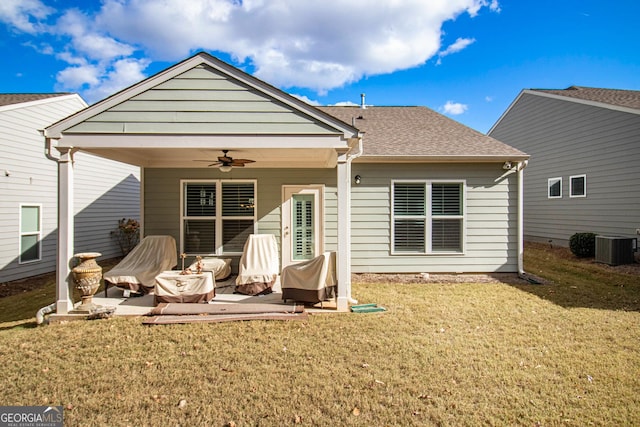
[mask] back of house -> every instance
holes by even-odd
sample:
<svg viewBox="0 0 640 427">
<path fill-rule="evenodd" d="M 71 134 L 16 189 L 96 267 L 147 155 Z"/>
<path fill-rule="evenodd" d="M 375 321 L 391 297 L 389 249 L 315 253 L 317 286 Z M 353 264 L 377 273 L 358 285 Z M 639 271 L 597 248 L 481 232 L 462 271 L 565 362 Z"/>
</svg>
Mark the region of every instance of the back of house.
<svg viewBox="0 0 640 427">
<path fill-rule="evenodd" d="M 63 93 L 42 94 L 0 94 L 0 146 L 2 150 L 0 197 L 0 282 L 6 282 L 55 271 L 57 244 L 57 151 L 53 148 L 47 149 L 40 130 L 86 107 L 86 103 L 77 94 Z M 114 258 L 122 255 L 117 241 L 111 232 L 117 229 L 119 218 L 139 218 L 139 198 L 140 176 L 138 167 L 96 157 L 92 155 L 80 152 L 75 156 L 83 161 L 76 162 L 74 178 L 76 193 L 74 204 L 76 234 L 74 244 L 75 252 L 94 251 L 102 253 L 102 259 Z"/>
<path fill-rule="evenodd" d="M 526 240 L 547 242 L 567 247 L 571 235 L 578 232 L 589 232 L 610 236 L 634 237 L 640 227 L 640 157 L 640 91 L 593 88 L 573 86 L 563 90 L 524 89 L 487 134 L 531 155 L 524 186 L 524 232 Z"/>
</svg>

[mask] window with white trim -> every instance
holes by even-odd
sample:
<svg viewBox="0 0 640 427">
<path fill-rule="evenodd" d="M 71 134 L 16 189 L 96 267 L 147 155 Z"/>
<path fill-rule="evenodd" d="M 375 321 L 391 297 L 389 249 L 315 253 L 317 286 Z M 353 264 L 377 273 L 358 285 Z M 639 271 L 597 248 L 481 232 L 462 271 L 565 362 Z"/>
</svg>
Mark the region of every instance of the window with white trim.
<svg viewBox="0 0 640 427">
<path fill-rule="evenodd" d="M 206 181 L 182 181 L 182 207 L 181 212 L 182 234 L 182 252 L 191 255 L 216 254 L 220 255 L 227 254 L 241 253 L 245 242 L 250 234 L 254 234 L 256 222 L 256 206 L 255 201 L 256 181 L 238 181 L 208 180 Z"/>
<path fill-rule="evenodd" d="M 548 198 L 562 198 L 562 179 L 561 177 L 557 177 L 555 178 L 549 178 L 548 181 Z"/>
<path fill-rule="evenodd" d="M 19 263 L 24 263 L 37 261 L 41 260 L 41 243 L 42 205 L 35 205 L 20 204 L 20 224 Z"/>
<path fill-rule="evenodd" d="M 582 175 L 570 176 L 570 197 L 586 197 L 586 175 Z"/>
<path fill-rule="evenodd" d="M 464 231 L 464 182 L 406 181 L 394 181 L 392 185 L 392 230 L 393 246 L 392 253 L 397 254 L 456 253 L 463 253 Z"/>
</svg>

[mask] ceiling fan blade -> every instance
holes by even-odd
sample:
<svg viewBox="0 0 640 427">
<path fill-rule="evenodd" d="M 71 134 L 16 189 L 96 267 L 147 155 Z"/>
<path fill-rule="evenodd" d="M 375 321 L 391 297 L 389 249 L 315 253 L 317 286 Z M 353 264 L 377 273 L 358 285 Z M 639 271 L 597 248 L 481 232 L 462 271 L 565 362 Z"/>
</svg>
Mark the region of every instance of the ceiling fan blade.
<svg viewBox="0 0 640 427">
<path fill-rule="evenodd" d="M 234 166 L 243 166 L 246 164 L 255 162 L 254 160 L 244 159 L 233 159 L 232 164 Z"/>
</svg>

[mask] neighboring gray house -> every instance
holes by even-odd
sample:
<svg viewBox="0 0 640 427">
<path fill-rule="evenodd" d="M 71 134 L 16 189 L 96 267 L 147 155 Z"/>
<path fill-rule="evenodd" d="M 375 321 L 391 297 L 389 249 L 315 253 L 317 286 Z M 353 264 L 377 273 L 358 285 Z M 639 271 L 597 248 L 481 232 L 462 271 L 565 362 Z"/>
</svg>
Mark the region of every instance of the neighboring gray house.
<svg viewBox="0 0 640 427">
<path fill-rule="evenodd" d="M 411 273 L 428 272 L 515 272 L 521 270 L 522 252 L 520 201 L 526 154 L 423 107 L 326 107 L 316 108 L 203 52 L 44 129 L 45 138 L 60 151 L 61 200 L 72 198 L 74 189 L 63 183 L 74 173 L 72 146 L 105 158 L 132 163 L 142 167 L 142 218 L 144 235 L 163 234 L 175 236 L 179 251 L 191 255 L 217 255 L 237 259 L 249 233 L 274 233 L 280 246 L 282 267 L 330 250 L 337 252 L 338 310 L 347 310 L 350 299 L 351 272 Z M 66 235 L 74 235 L 69 215 L 61 211 L 59 228 L 63 230 L 58 268 L 57 313 L 63 314 L 72 308 L 68 279 L 68 261 L 74 250 Z M 231 158 L 254 160 L 245 166 L 219 165 L 224 149 Z"/>
<path fill-rule="evenodd" d="M 2 152 L 0 173 L 0 282 L 15 280 L 56 270 L 57 228 L 58 154 L 56 150 L 47 150 L 41 132 L 47 126 L 86 107 L 86 103 L 76 94 L 56 93 L 52 94 L 0 94 L 0 145 Z M 74 156 L 77 163 L 74 187 L 75 251 L 96 251 L 103 254 L 103 259 L 111 258 L 122 255 L 118 244 L 109 233 L 117 227 L 120 218 L 139 218 L 139 168 L 134 166 L 99 158 L 89 154 L 78 152 Z"/>
<path fill-rule="evenodd" d="M 603 235 L 633 237 L 640 225 L 640 91 L 604 89 L 573 86 L 563 90 L 523 90 L 487 134 L 532 155 L 524 186 L 525 193 L 524 232 L 526 240 L 546 242 L 566 246 L 571 235 L 577 232 L 591 232 Z"/>
</svg>

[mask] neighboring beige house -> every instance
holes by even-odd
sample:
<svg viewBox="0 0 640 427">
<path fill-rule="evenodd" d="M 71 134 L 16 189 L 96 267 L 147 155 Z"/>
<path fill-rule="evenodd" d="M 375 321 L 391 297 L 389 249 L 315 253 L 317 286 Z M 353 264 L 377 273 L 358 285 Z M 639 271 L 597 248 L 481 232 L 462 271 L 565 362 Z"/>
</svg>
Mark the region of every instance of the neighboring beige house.
<svg viewBox="0 0 640 427">
<path fill-rule="evenodd" d="M 56 271 L 57 233 L 58 151 L 47 149 L 40 130 L 47 126 L 88 106 L 79 95 L 64 93 L 44 94 L 0 94 L 0 146 L 2 153 L 0 164 L 0 283 Z M 73 244 L 76 251 L 96 251 L 103 254 L 103 259 L 116 257 L 122 255 L 118 244 L 110 234 L 117 226 L 120 218 L 139 218 L 139 168 L 79 152 L 75 154 L 76 166 L 76 178 L 74 186 L 73 215 L 76 231 Z"/>
<path fill-rule="evenodd" d="M 573 86 L 562 90 L 537 89 L 523 90 L 491 129 L 489 135 L 531 154 L 532 158 L 525 181 L 524 232 L 526 239 L 567 246 L 570 236 L 578 232 L 590 232 L 607 236 L 637 237 L 637 231 L 640 227 L 640 106 L 640 91 L 594 88 Z"/>
<path fill-rule="evenodd" d="M 408 273 L 427 272 L 516 272 L 522 269 L 521 208 L 521 182 L 528 155 L 423 107 L 314 107 L 205 53 L 200 53 L 45 129 L 45 138 L 61 152 L 60 170 L 62 203 L 73 196 L 73 187 L 65 184 L 74 174 L 72 147 L 109 159 L 131 163 L 142 168 L 142 219 L 144 235 L 166 234 L 175 237 L 179 251 L 191 255 L 215 255 L 238 258 L 249 233 L 275 234 L 281 251 L 281 268 L 329 250 L 337 252 L 338 309 L 348 309 L 352 272 Z M 63 208 L 59 225 L 61 232 L 57 308 L 58 313 L 66 313 L 72 306 L 69 298 L 68 261 L 73 254 L 73 221 Z M 231 158 L 254 160 L 243 167 L 222 167 L 216 159 L 223 156 L 224 149 Z"/>
</svg>

